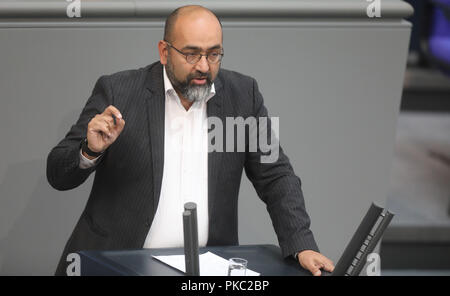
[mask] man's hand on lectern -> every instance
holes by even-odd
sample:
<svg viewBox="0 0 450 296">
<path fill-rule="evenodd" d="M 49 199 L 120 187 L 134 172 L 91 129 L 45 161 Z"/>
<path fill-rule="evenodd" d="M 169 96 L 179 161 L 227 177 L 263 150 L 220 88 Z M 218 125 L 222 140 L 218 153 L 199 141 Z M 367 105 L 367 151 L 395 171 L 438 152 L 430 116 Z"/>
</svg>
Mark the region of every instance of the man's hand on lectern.
<svg viewBox="0 0 450 296">
<path fill-rule="evenodd" d="M 92 118 L 88 124 L 87 133 L 87 144 L 89 149 L 95 152 L 102 152 L 106 150 L 118 137 L 124 128 L 125 122 L 119 110 L 115 106 L 110 105 L 105 109 L 103 113 L 99 114 Z"/>
<path fill-rule="evenodd" d="M 310 250 L 304 250 L 298 254 L 297 258 L 299 262 L 302 267 L 308 270 L 315 276 L 321 276 L 321 268 L 331 273 L 334 269 L 334 265 L 332 261 L 323 255 L 317 252 Z"/>
</svg>

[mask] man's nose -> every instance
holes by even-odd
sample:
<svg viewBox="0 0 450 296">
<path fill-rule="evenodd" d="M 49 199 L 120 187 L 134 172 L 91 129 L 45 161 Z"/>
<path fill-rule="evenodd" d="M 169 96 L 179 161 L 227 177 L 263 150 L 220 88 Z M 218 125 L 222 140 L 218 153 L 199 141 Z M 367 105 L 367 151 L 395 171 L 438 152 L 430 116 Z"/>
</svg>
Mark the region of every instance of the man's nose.
<svg viewBox="0 0 450 296">
<path fill-rule="evenodd" d="M 195 67 L 196 69 L 197 70 L 203 73 L 207 73 L 209 70 L 209 64 L 206 56 L 202 56 L 200 60 L 197 62 Z"/>
</svg>

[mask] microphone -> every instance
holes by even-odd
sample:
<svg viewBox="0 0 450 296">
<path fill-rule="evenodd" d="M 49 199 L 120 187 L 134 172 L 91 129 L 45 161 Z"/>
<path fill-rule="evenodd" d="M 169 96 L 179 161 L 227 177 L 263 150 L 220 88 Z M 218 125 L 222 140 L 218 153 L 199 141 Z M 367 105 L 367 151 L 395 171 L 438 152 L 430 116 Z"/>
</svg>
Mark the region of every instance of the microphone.
<svg viewBox="0 0 450 296">
<path fill-rule="evenodd" d="M 186 275 L 193 276 L 200 276 L 199 263 L 199 257 L 198 236 L 197 215 L 196 204 L 192 202 L 189 202 L 184 204 L 183 220 L 184 242 L 185 263 Z"/>
</svg>

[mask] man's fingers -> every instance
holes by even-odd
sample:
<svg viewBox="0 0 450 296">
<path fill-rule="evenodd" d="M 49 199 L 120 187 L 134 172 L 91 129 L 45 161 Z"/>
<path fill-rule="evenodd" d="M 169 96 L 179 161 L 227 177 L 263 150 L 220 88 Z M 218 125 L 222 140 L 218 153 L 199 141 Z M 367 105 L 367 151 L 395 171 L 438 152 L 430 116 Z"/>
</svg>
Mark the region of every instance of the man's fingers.
<svg viewBox="0 0 450 296">
<path fill-rule="evenodd" d="M 309 268 L 308 268 L 313 275 L 316 276 L 321 276 L 322 272 L 321 273 L 321 269 L 331 272 L 334 268 L 330 260 L 329 261 L 326 257 L 320 256 L 319 257 L 315 257 L 312 261 L 311 267 Z"/>
<path fill-rule="evenodd" d="M 331 272 L 334 270 L 334 266 L 332 261 L 324 256 L 323 255 L 319 255 L 321 256 L 315 258 L 316 265 L 320 267 L 318 268 L 324 269 L 327 271 Z"/>
<path fill-rule="evenodd" d="M 117 125 L 114 127 L 121 132 L 123 129 L 125 125 L 125 120 L 122 118 L 117 120 Z"/>
<path fill-rule="evenodd" d="M 114 106 L 110 106 L 101 114 L 97 114 L 89 124 L 88 128 L 90 132 L 101 132 L 107 137 L 107 141 L 110 142 L 110 141 L 114 142 L 115 140 L 123 130 L 125 123 L 124 119 L 114 115 L 110 112 L 115 112 L 114 109 L 117 110 Z M 115 124 L 113 116 L 115 116 Z"/>
<path fill-rule="evenodd" d="M 311 273 L 315 276 L 320 276 L 321 274 L 320 267 L 315 265 L 316 264 L 312 264 L 310 268 L 309 269 Z"/>
<path fill-rule="evenodd" d="M 109 147 L 117 138 L 122 131 L 124 127 L 125 123 L 120 112 L 115 107 L 111 105 L 106 108 L 103 113 L 95 115 L 88 124 L 88 129 L 87 133 L 88 143 L 89 148 L 94 151 L 103 151 Z"/>
<path fill-rule="evenodd" d="M 298 260 L 302 267 L 308 270 L 315 276 L 319 276 L 322 274 L 321 269 L 331 272 L 334 270 L 334 265 L 332 261 L 326 257 L 319 253 L 311 250 L 306 250 L 298 253 Z"/>
<path fill-rule="evenodd" d="M 101 117 L 100 121 L 106 125 L 106 126 L 110 133 L 112 129 L 113 129 L 114 125 L 114 124 L 111 119 L 108 118 L 103 116 L 104 117 Z"/>
<path fill-rule="evenodd" d="M 332 261 L 328 259 L 325 259 L 324 268 L 325 270 L 329 272 L 333 272 L 334 270 L 334 265 Z"/>
<path fill-rule="evenodd" d="M 334 268 L 333 262 L 324 256 L 320 256 L 319 258 L 316 258 L 316 266 L 317 266 L 321 269 L 323 269 L 329 272 L 333 272 Z"/>
<path fill-rule="evenodd" d="M 315 276 L 320 276 L 321 274 L 321 270 L 320 272 L 321 265 L 313 258 L 309 258 L 309 261 L 308 259 L 306 263 L 305 261 L 303 267 L 308 270 Z"/>
<path fill-rule="evenodd" d="M 120 112 L 117 108 L 112 105 L 110 105 L 104 110 L 103 114 L 108 116 L 112 117 L 113 114 L 116 118 L 117 119 L 122 119 L 122 116 Z"/>
<path fill-rule="evenodd" d="M 109 137 L 111 136 L 111 132 L 110 129 L 105 121 L 95 121 L 89 126 L 89 130 L 92 132 L 101 132 L 108 136 Z"/>
<path fill-rule="evenodd" d="M 118 136 L 122 131 L 125 125 L 125 122 L 122 117 L 122 119 L 116 118 L 116 124 L 112 123 L 111 122 L 110 129 L 112 133 L 113 133 L 115 137 L 119 137 Z"/>
</svg>

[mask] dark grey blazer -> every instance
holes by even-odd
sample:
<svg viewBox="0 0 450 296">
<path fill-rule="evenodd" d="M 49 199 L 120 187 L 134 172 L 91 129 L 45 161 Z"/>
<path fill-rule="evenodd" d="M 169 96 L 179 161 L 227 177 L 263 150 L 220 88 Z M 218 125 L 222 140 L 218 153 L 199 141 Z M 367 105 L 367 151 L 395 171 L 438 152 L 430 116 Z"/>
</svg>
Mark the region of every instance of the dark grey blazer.
<svg viewBox="0 0 450 296">
<path fill-rule="evenodd" d="M 69 190 L 82 184 L 92 172 L 96 171 L 94 182 L 87 204 L 64 250 L 55 274 L 65 275 L 67 263 L 66 258 L 69 253 L 81 250 L 135 249 L 142 248 L 157 209 L 162 184 L 164 151 L 164 122 L 165 106 L 162 65 L 157 62 L 144 68 L 120 72 L 112 75 L 100 77 L 78 120 L 65 137 L 47 156 L 47 178 L 52 187 L 58 190 Z M 280 148 L 278 161 L 270 164 L 260 164 L 261 152 L 209 152 L 208 157 L 208 190 L 209 232 L 208 245 L 238 245 L 238 195 L 243 168 L 255 188 L 259 197 L 266 203 L 284 257 L 305 249 L 318 250 L 312 233 L 309 228 L 310 220 L 305 209 L 300 180 L 294 173 L 288 159 Z M 207 102 L 207 116 L 220 117 L 225 124 L 225 117 L 261 117 L 268 116 L 255 79 L 235 72 L 221 69 L 215 82 L 216 95 Z M 120 110 L 126 123 L 125 127 L 118 139 L 109 147 L 95 167 L 87 169 L 79 169 L 80 144 L 86 133 L 88 121 L 111 104 Z"/>
</svg>

